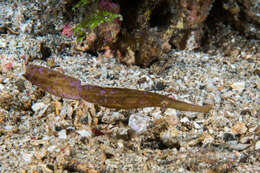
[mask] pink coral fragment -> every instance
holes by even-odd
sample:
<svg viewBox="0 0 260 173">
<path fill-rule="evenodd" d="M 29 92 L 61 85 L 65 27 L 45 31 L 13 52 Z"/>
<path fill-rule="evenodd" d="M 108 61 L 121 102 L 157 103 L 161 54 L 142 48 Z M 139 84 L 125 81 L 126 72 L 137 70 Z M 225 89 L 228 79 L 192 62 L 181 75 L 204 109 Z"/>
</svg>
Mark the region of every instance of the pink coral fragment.
<svg viewBox="0 0 260 173">
<path fill-rule="evenodd" d="M 66 25 L 64 25 L 62 33 L 62 36 L 71 37 L 73 33 L 72 28 L 72 26 L 68 24 Z"/>
<path fill-rule="evenodd" d="M 5 64 L 5 67 L 7 70 L 11 70 L 13 66 L 14 65 L 10 62 L 9 62 Z"/>
</svg>

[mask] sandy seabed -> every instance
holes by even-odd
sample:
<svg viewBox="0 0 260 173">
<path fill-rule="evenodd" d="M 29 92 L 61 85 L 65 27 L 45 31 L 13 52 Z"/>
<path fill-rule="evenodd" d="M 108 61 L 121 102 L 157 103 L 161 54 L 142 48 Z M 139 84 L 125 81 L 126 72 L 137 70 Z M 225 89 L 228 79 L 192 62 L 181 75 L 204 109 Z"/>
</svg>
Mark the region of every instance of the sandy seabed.
<svg viewBox="0 0 260 173">
<path fill-rule="evenodd" d="M 61 35 L 63 24 L 62 20 L 48 20 L 54 27 L 54 31 L 50 30 L 50 26 L 43 22 L 49 19 L 43 17 L 39 3 L 31 3 L 21 2 L 15 7 L 13 2 L 0 1 L 0 8 L 0 154 L 0 172 L 149 172 L 260 172 L 259 156 L 260 146 L 260 79 L 259 75 L 260 67 L 259 41 L 246 39 L 228 26 L 221 24 L 222 29 L 212 37 L 212 41 L 207 51 L 170 51 L 164 61 L 155 64 L 148 68 L 143 69 L 137 66 L 124 66 L 112 58 L 95 57 L 75 50 L 72 46 L 74 38 L 66 38 Z M 118 110 L 101 107 L 85 102 L 59 98 L 44 92 L 23 78 L 25 60 L 33 64 L 47 66 L 71 76 L 80 79 L 83 84 L 140 89 L 171 96 L 179 100 L 201 105 L 206 104 L 214 105 L 213 109 L 208 113 L 181 112 L 173 109 L 149 108 L 130 110 Z M 42 43 L 51 49 L 51 57 L 45 60 L 39 47 Z M 70 45 L 58 50 L 60 45 Z"/>
</svg>

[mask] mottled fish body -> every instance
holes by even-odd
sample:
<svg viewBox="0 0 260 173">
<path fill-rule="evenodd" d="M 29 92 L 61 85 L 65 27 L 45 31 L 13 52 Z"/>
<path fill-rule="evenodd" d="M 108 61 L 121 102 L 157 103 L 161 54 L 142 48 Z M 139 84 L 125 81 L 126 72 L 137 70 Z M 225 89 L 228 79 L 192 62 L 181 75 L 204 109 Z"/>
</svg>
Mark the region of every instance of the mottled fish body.
<svg viewBox="0 0 260 173">
<path fill-rule="evenodd" d="M 63 74 L 59 72 L 51 70 L 45 67 L 29 64 L 31 65 L 27 65 L 25 74 L 23 76 L 33 84 L 54 95 L 70 99 L 82 99 L 89 102 L 102 106 L 109 108 L 125 109 L 129 109 L 149 107 L 153 107 L 172 108 L 183 111 L 202 112 L 207 112 L 211 109 L 211 105 L 207 105 L 203 106 L 195 105 L 173 99 L 167 96 L 151 92 L 125 88 L 115 88 L 103 87 L 92 85 L 81 85 L 80 80 L 74 78 Z"/>
</svg>

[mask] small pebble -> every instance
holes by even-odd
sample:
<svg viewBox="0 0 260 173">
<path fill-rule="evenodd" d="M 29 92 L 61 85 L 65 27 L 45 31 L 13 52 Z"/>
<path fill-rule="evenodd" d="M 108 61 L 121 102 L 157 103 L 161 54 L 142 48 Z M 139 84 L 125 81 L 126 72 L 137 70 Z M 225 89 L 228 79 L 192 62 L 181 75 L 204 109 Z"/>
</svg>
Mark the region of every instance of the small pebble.
<svg viewBox="0 0 260 173">
<path fill-rule="evenodd" d="M 260 148 L 260 141 L 257 141 L 255 145 L 255 150 L 259 150 Z"/>
<path fill-rule="evenodd" d="M 135 114 L 130 115 L 130 116 L 128 124 L 130 127 L 132 129 L 138 133 L 140 134 L 141 133 L 145 131 L 146 131 L 149 119 L 149 117 L 148 116 L 144 116 L 139 113 Z"/>
<path fill-rule="evenodd" d="M 8 130 L 12 130 L 13 128 L 13 126 L 7 125 L 3 127 L 5 128 L 3 129 Z"/>
<path fill-rule="evenodd" d="M 177 125 L 179 123 L 179 119 L 177 115 L 177 111 L 174 109 L 167 109 L 165 113 L 165 115 L 168 117 L 166 117 L 168 124 L 172 125 L 173 126 Z"/>
<path fill-rule="evenodd" d="M 190 120 L 186 117 L 183 118 L 179 121 L 183 123 L 188 123 L 189 121 Z"/>
<path fill-rule="evenodd" d="M 232 84 L 231 83 L 231 88 L 234 90 L 238 91 L 240 94 L 245 88 L 245 82 L 243 81 L 239 81 L 241 82 L 236 82 Z"/>
<path fill-rule="evenodd" d="M 66 139 L 67 137 L 66 130 L 64 129 L 60 131 L 59 130 L 58 137 L 58 138 L 62 139 Z"/>
<path fill-rule="evenodd" d="M 172 146 L 180 142 L 178 141 L 181 140 L 177 137 L 181 136 L 182 132 L 175 128 L 171 126 L 166 130 L 161 132 L 160 134 L 160 138 L 164 144 L 168 146 Z"/>
<path fill-rule="evenodd" d="M 9 47 L 13 49 L 15 49 L 17 46 L 17 42 L 15 40 L 11 40 L 9 43 Z"/>
<path fill-rule="evenodd" d="M 47 150 L 47 151 L 52 152 L 56 149 L 56 145 L 52 145 L 48 147 Z"/>
<path fill-rule="evenodd" d="M 29 163 L 30 162 L 32 161 L 33 155 L 34 154 L 25 153 L 21 153 L 22 155 L 22 157 L 24 161 Z"/>
<path fill-rule="evenodd" d="M 201 127 L 198 123 L 194 122 L 193 123 L 193 124 L 196 130 L 197 129 L 201 129 Z"/>
<path fill-rule="evenodd" d="M 209 55 L 204 55 L 201 57 L 201 61 L 204 62 L 208 61 L 209 59 Z"/>
<path fill-rule="evenodd" d="M 10 80 L 9 78 L 5 78 L 2 82 L 3 84 L 7 84 Z"/>
<path fill-rule="evenodd" d="M 229 148 L 233 150 L 241 151 L 244 150 L 250 146 L 252 144 L 233 144 L 235 145 L 230 145 Z"/>
<path fill-rule="evenodd" d="M 238 122 L 231 128 L 232 133 L 236 135 L 241 134 L 239 135 L 246 133 L 247 132 L 247 128 L 245 124 L 246 123 Z"/>
<path fill-rule="evenodd" d="M 36 103 L 32 105 L 32 110 L 35 112 L 39 112 L 40 110 L 45 108 L 46 106 L 46 104 L 42 102 L 38 102 L 40 103 Z"/>
<path fill-rule="evenodd" d="M 92 133 L 91 131 L 83 129 L 84 130 L 78 130 L 76 131 L 79 135 L 83 137 L 88 137 L 86 138 L 91 137 Z"/>
<path fill-rule="evenodd" d="M 7 46 L 7 42 L 4 40 L 0 40 L 0 48 L 6 48 Z"/>
</svg>

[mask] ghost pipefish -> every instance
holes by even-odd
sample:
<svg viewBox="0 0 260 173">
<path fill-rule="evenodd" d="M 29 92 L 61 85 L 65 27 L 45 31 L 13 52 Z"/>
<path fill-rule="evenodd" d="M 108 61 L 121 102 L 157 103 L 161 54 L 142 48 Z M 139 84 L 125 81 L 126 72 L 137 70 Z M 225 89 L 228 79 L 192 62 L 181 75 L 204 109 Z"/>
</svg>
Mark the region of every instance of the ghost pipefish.
<svg viewBox="0 0 260 173">
<path fill-rule="evenodd" d="M 103 87 L 92 85 L 81 85 L 80 80 L 74 78 L 63 74 L 59 72 L 51 70 L 45 67 L 30 64 L 26 66 L 26 72 L 22 75 L 34 85 L 36 85 L 49 93 L 57 96 L 66 98 L 79 100 L 80 99 L 102 106 L 109 108 L 125 109 L 129 109 L 149 107 L 153 107 L 172 108 L 183 111 L 202 112 L 208 112 L 213 107 L 210 105 L 205 105 L 203 106 L 195 105 L 173 99 L 167 96 L 151 92 L 125 88 L 117 88 Z"/>
</svg>

